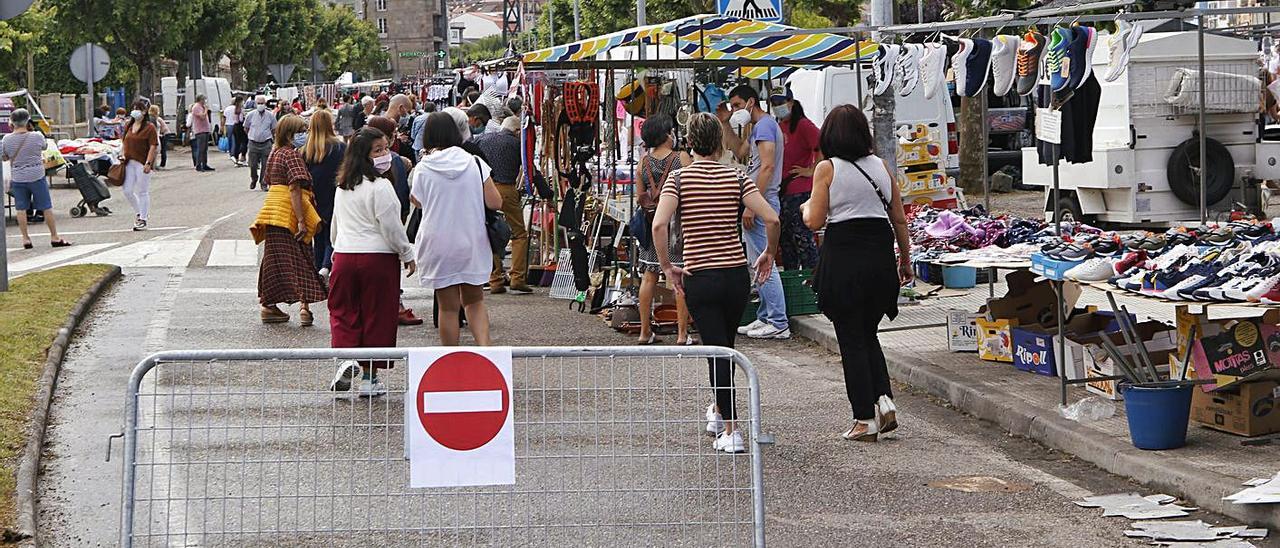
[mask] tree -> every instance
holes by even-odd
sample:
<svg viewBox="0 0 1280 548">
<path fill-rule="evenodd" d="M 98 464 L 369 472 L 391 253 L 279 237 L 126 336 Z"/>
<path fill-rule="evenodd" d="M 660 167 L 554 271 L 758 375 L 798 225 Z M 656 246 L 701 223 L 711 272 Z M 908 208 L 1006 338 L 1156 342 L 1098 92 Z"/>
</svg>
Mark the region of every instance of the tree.
<svg viewBox="0 0 1280 548">
<path fill-rule="evenodd" d="M 215 66 L 222 58 L 239 49 L 249 35 L 249 21 L 255 11 L 262 9 L 262 0 L 203 0 L 202 8 L 190 41 L 184 46 L 188 49 L 202 51 L 205 63 Z M 233 58 L 232 83 L 234 87 L 239 87 L 243 82 Z M 185 59 L 184 51 L 170 52 L 170 56 L 180 59 Z"/>
<path fill-rule="evenodd" d="M 35 6 L 16 18 L 0 22 L 0 50 L 12 53 L 0 56 L 0 80 L 6 89 L 26 87 L 26 54 L 43 55 L 48 49 L 43 37 L 55 14 L 52 8 Z"/>
<path fill-rule="evenodd" d="M 455 66 L 464 66 L 480 62 L 501 58 L 506 53 L 507 47 L 503 40 L 501 35 L 493 35 L 450 49 L 450 56 Z M 556 35 L 560 34 L 558 27 Z M 570 37 L 572 36 L 570 29 Z"/>
<path fill-rule="evenodd" d="M 233 59 L 238 59 L 244 66 L 248 85 L 256 87 L 270 80 L 268 65 L 273 64 L 304 63 L 308 61 L 316 43 L 321 13 L 319 0 L 255 0 L 263 2 L 248 20 L 249 32 L 241 47 L 234 52 Z"/>
<path fill-rule="evenodd" d="M 333 76 L 345 71 L 357 73 L 372 73 L 386 66 L 387 54 L 381 49 L 376 27 L 369 21 L 359 19 L 351 9 L 342 6 L 328 5 L 321 12 L 315 48 L 320 54 L 321 61 L 328 67 L 328 75 Z M 313 80 L 321 79 L 324 75 L 312 75 Z"/>
</svg>

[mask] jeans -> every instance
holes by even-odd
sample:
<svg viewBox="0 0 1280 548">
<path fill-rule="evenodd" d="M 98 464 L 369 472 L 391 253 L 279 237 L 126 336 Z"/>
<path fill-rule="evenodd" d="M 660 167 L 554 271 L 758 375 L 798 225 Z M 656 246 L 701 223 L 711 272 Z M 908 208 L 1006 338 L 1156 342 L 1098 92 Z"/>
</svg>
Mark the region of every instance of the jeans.
<svg viewBox="0 0 1280 548">
<path fill-rule="evenodd" d="M 328 220 L 320 224 L 320 228 L 313 237 L 314 263 L 317 271 L 327 267 L 332 268 L 332 260 L 333 250 L 330 238 L 330 224 Z"/>
<path fill-rule="evenodd" d="M 831 316 L 836 333 L 843 367 L 847 394 L 856 420 L 870 420 L 875 418 L 875 405 L 881 395 L 892 397 L 887 364 L 877 334 L 882 312 L 866 310 Z"/>
<path fill-rule="evenodd" d="M 260 173 L 265 179 L 266 164 L 272 149 L 272 142 L 269 140 L 261 142 L 250 141 L 248 149 L 248 161 L 250 169 L 251 184 L 262 184 L 265 191 L 265 182 L 259 177 Z"/>
<path fill-rule="evenodd" d="M 194 165 L 198 169 L 203 169 L 208 167 L 208 149 L 210 138 L 210 133 L 205 132 L 195 134 L 192 141 L 191 152 Z"/>
<path fill-rule="evenodd" d="M 167 152 L 174 138 L 174 134 L 169 133 L 162 136 L 159 148 L 160 158 L 159 167 L 166 167 L 167 163 Z"/>
<path fill-rule="evenodd" d="M 235 151 L 237 147 L 237 139 L 234 127 L 238 125 L 231 125 L 226 128 L 225 135 L 228 140 L 228 146 L 227 155 L 233 159 L 235 158 Z"/>
<path fill-rule="evenodd" d="M 686 303 L 704 345 L 733 348 L 738 326 L 750 295 L 750 276 L 746 267 L 699 270 L 684 278 Z M 729 358 L 708 358 L 710 378 L 718 409 L 724 420 L 735 420 L 733 365 Z"/>
<path fill-rule="evenodd" d="M 761 304 L 757 313 L 758 320 L 779 329 L 786 329 L 790 327 L 786 311 L 785 296 L 780 276 L 775 268 L 763 285 L 758 286 Z M 752 228 L 744 230 L 744 235 L 749 265 L 754 265 L 757 258 L 767 247 L 767 230 L 764 224 L 756 221 Z M 780 209 L 777 194 L 764 196 L 776 212 Z"/>
</svg>

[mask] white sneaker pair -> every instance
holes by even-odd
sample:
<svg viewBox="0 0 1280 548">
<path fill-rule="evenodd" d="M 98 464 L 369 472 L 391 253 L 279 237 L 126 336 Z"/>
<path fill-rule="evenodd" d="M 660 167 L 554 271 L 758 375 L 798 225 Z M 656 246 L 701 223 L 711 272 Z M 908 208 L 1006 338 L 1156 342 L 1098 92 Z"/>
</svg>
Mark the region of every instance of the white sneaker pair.
<svg viewBox="0 0 1280 548">
<path fill-rule="evenodd" d="M 728 434 L 725 429 L 725 424 L 720 413 L 716 411 L 715 404 L 710 404 L 707 409 L 705 415 L 707 421 L 705 429 L 706 433 L 716 438 L 713 444 L 713 449 L 717 451 L 723 451 L 727 453 L 741 453 L 746 451 L 745 443 L 739 430 Z"/>
<path fill-rule="evenodd" d="M 384 383 L 377 378 L 369 379 L 361 379 L 358 385 L 352 390 L 354 379 L 362 375 L 362 369 L 356 361 L 348 360 L 339 364 L 334 377 L 330 384 L 330 390 L 336 392 L 351 392 L 358 397 L 376 397 L 388 394 Z"/>
<path fill-rule="evenodd" d="M 783 340 L 791 338 L 791 333 L 789 327 L 779 328 L 764 322 L 761 326 L 746 333 L 747 337 L 755 339 L 776 339 Z"/>
</svg>

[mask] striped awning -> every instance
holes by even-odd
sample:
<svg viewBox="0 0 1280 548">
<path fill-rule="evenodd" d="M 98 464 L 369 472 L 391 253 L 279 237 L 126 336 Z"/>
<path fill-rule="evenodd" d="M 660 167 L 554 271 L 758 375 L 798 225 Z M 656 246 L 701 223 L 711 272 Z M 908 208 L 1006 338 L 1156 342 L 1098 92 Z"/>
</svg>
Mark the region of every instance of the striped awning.
<svg viewBox="0 0 1280 548">
<path fill-rule="evenodd" d="M 767 61 L 775 65 L 782 61 L 790 66 L 753 67 L 747 66 L 742 69 L 744 76 L 755 78 L 778 75 L 799 67 L 867 60 L 876 52 L 877 44 L 870 41 L 858 42 L 851 38 L 827 33 L 800 34 L 781 36 L 750 36 L 750 34 L 793 30 L 791 26 L 717 15 L 697 15 L 665 23 L 634 28 L 523 54 L 521 58 L 526 65 L 550 65 L 595 59 L 597 55 L 619 46 L 633 46 L 639 43 L 667 45 L 678 48 L 680 59 L 732 62 L 739 65 L 741 61 L 752 60 Z"/>
</svg>

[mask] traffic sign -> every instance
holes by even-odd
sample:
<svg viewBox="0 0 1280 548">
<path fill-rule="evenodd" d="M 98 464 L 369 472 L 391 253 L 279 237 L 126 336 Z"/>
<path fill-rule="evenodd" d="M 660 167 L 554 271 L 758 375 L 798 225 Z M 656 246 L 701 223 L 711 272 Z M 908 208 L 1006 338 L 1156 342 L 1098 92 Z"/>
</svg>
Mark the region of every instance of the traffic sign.
<svg viewBox="0 0 1280 548">
<path fill-rule="evenodd" d="M 105 49 L 98 45 L 90 43 L 86 43 L 74 50 L 70 57 L 69 66 L 74 77 L 83 82 L 90 83 L 96 83 L 105 77 L 110 67 L 110 55 Z"/>
<path fill-rule="evenodd" d="M 0 0 L 0 20 L 4 20 L 11 19 L 20 15 L 32 6 L 35 0 Z"/>
<path fill-rule="evenodd" d="M 782 0 L 717 0 L 717 8 L 720 15 L 765 22 L 782 23 Z"/>
<path fill-rule="evenodd" d="M 458 351 L 432 349 L 411 352 L 409 358 L 409 381 L 407 394 L 412 400 L 407 407 L 405 426 L 408 436 L 408 452 L 410 460 L 410 487 L 431 487 L 514 484 L 514 428 L 512 422 L 511 354 L 509 350 L 493 349 Z"/>
</svg>

